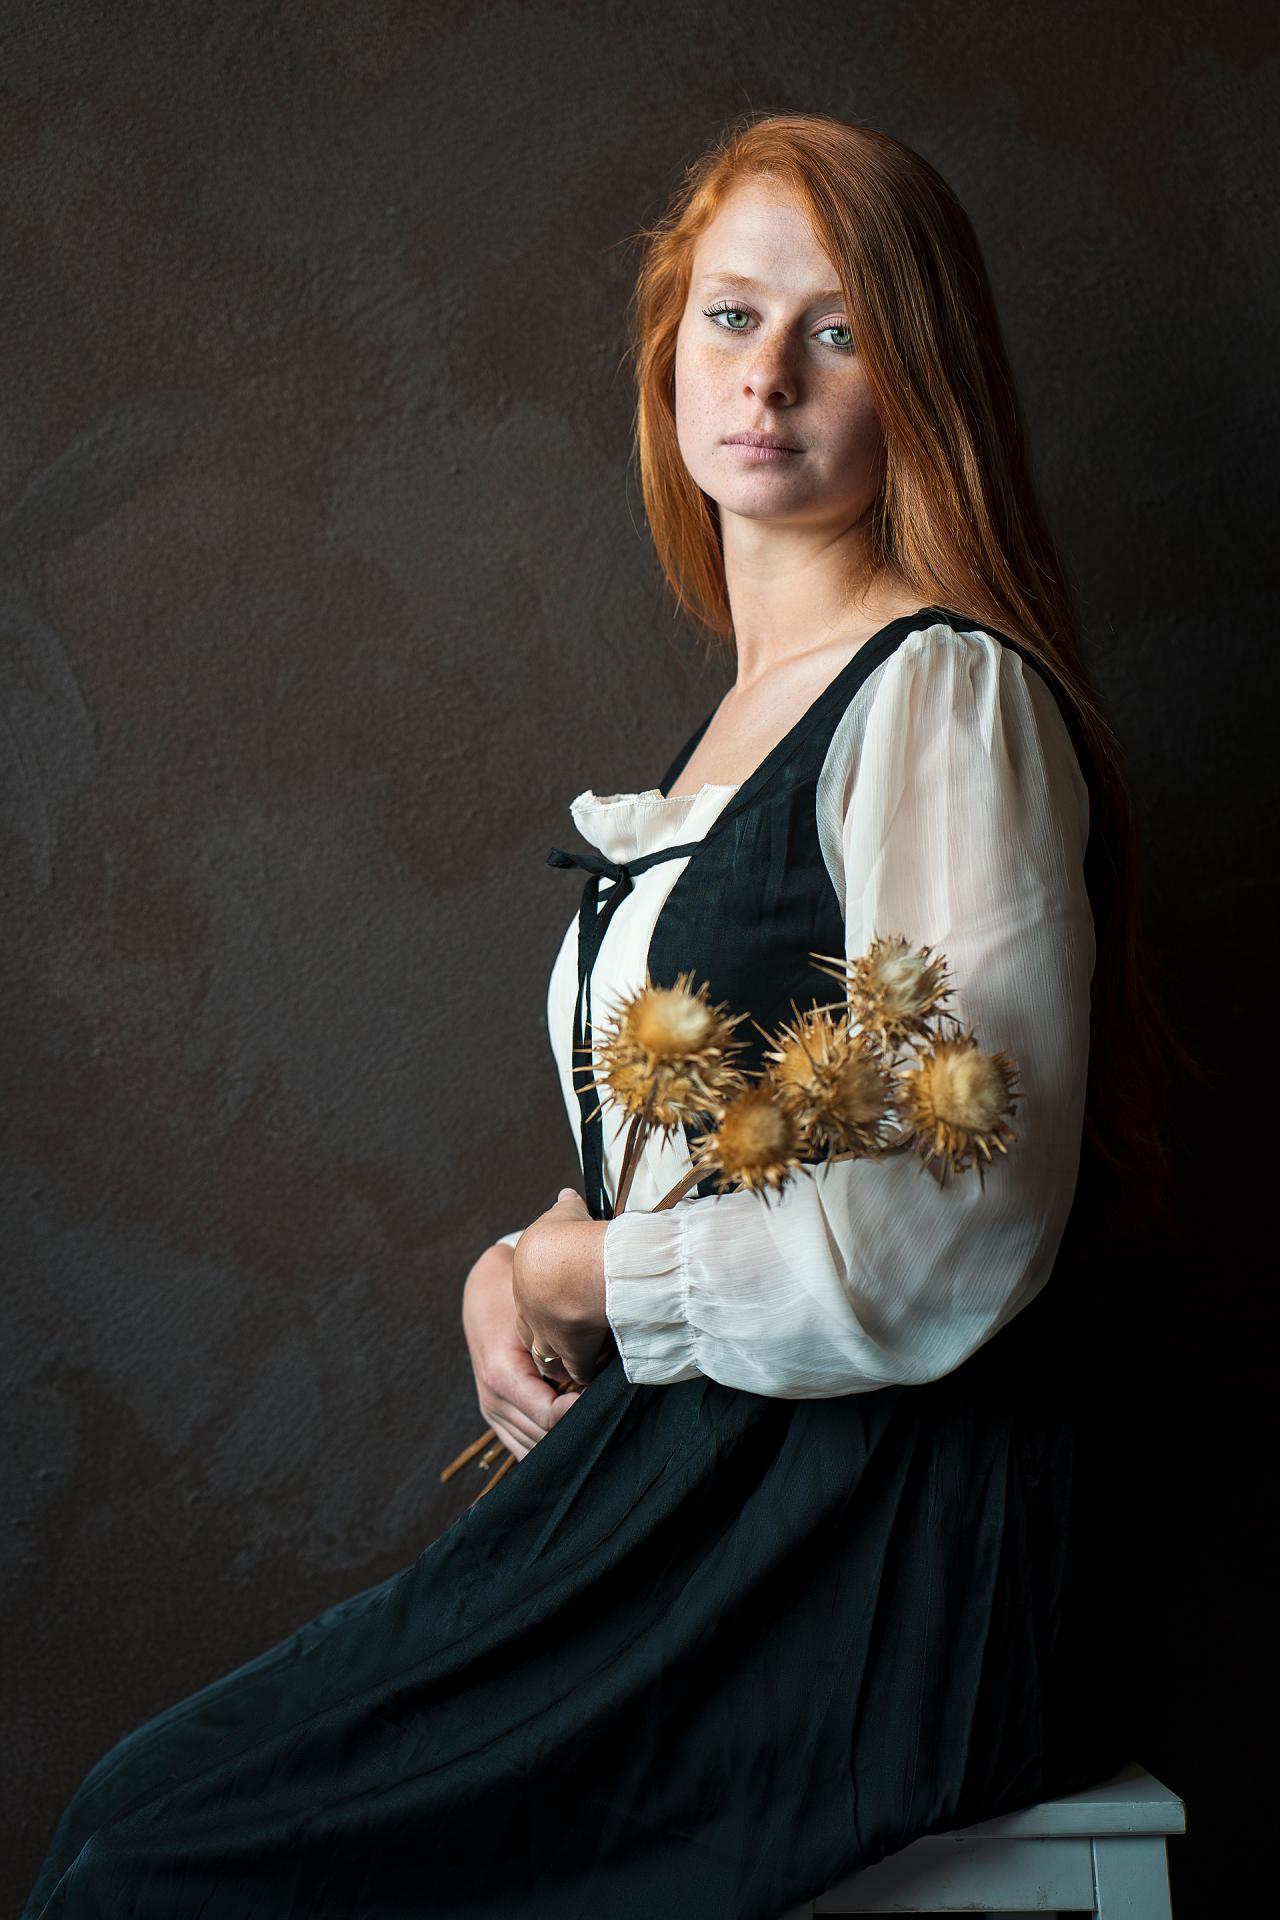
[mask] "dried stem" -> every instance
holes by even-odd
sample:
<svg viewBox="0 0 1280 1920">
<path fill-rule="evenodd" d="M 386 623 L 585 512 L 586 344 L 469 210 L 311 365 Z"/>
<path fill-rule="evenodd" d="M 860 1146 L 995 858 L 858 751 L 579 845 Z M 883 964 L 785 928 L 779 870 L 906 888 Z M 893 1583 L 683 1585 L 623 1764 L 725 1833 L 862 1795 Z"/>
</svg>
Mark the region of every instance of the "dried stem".
<svg viewBox="0 0 1280 1920">
<path fill-rule="evenodd" d="M 654 1095 L 651 1089 L 642 1113 L 633 1116 L 628 1136 L 618 1187 L 612 1211 L 616 1215 L 624 1210 L 636 1168 L 640 1160 L 644 1144 L 650 1130 L 649 1119 L 653 1104 Z"/>
<path fill-rule="evenodd" d="M 705 1170 L 694 1165 L 653 1208 L 654 1212 L 669 1209 L 695 1185 Z"/>
<path fill-rule="evenodd" d="M 446 1481 L 491 1441 L 496 1438 L 495 1430 L 491 1426 L 451 1462 L 440 1474 L 441 1482 Z"/>
<path fill-rule="evenodd" d="M 494 1475 L 488 1484 L 470 1504 L 472 1507 L 488 1493 L 489 1493 L 516 1462 L 517 1457 L 511 1452 Z"/>
</svg>

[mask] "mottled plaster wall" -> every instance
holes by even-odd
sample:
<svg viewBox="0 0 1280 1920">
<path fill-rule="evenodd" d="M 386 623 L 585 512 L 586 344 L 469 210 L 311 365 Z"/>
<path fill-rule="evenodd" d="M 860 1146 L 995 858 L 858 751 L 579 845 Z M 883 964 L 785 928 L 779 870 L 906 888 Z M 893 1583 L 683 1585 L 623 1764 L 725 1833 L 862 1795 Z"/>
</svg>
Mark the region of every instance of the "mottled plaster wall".
<svg viewBox="0 0 1280 1920">
<path fill-rule="evenodd" d="M 1273 446 L 1275 248 L 1262 245 L 1276 66 L 1261 9 L 922 5 L 824 10 L 495 4 L 27 4 L 0 22 L 3 428 L 0 438 L 0 751 L 4 793 L 3 1596 L 7 1905 L 16 1912 L 63 1802 L 92 1761 L 129 1728 L 420 1553 L 471 1495 L 437 1472 L 479 1426 L 458 1316 L 464 1271 L 487 1241 L 541 1211 L 577 1169 L 544 1035 L 545 977 L 580 884 L 543 864 L 577 791 L 649 786 L 729 677 L 668 614 L 628 465 L 625 236 L 656 211 L 682 160 L 744 106 L 814 107 L 872 121 L 916 144 L 955 183 L 987 248 L 1026 402 L 1047 502 L 1085 590 L 1091 662 L 1129 753 L 1152 862 L 1155 916 L 1191 1037 L 1221 1060 L 1246 1013 L 1239 976 L 1209 987 L 1220 929 L 1248 930 L 1274 887 L 1271 831 L 1249 772 L 1270 747 L 1272 703 L 1241 695 L 1272 662 L 1271 579 L 1254 557 Z M 1209 1366 L 1186 1365 L 1202 1262 L 1242 1184 L 1235 1131 L 1194 1180 L 1180 1267 L 1140 1278 L 1157 1310 L 1133 1404 L 1153 1466 L 1184 1430 L 1186 1391 L 1207 1428 L 1240 1417 L 1215 1336 Z M 1201 1606 L 1184 1557 L 1226 1554 L 1250 1498 L 1229 1485 L 1183 1539 L 1189 1491 L 1153 1473 L 1149 1529 L 1173 1657 L 1190 1662 L 1165 1758 L 1197 1792 L 1197 1713 L 1230 1673 L 1195 1665 Z M 1214 1272 L 1213 1313 L 1231 1315 L 1225 1270 Z"/>
</svg>

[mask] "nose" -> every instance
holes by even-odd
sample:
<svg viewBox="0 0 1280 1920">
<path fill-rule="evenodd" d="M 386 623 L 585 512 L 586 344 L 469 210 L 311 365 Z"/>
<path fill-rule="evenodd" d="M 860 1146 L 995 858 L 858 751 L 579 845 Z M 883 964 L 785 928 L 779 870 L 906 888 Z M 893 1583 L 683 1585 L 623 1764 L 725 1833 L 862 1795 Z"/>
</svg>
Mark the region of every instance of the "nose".
<svg viewBox="0 0 1280 1920">
<path fill-rule="evenodd" d="M 745 373 L 745 391 L 764 404 L 790 404 L 794 402 L 796 390 L 796 378 L 785 339 L 777 335 L 772 342 L 763 333 L 759 337 L 759 348 Z"/>
</svg>

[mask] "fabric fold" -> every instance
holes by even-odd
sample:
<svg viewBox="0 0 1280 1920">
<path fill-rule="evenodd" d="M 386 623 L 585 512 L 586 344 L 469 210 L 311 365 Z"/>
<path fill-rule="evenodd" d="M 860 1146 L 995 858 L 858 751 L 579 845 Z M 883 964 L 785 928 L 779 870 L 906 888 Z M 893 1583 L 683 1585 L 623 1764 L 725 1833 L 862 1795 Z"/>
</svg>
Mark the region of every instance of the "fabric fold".
<svg viewBox="0 0 1280 1920">
<path fill-rule="evenodd" d="M 688 1265 L 683 1239 L 686 1212 L 679 1203 L 676 1207 L 649 1213 L 625 1211 L 609 1220 L 604 1237 L 606 1313 L 628 1381 L 639 1384 L 661 1384 L 694 1377 L 699 1373 L 687 1311 Z"/>
</svg>

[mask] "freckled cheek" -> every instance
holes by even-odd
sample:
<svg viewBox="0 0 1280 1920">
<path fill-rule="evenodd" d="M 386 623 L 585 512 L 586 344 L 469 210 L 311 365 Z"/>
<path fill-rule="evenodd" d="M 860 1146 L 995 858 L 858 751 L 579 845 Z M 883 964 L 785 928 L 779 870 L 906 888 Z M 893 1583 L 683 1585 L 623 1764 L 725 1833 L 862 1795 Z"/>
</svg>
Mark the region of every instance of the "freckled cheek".
<svg viewBox="0 0 1280 1920">
<path fill-rule="evenodd" d="M 707 384 L 707 369 L 697 356 L 687 352 L 677 362 L 676 371 L 677 389 L 683 386 L 686 396 L 698 396 L 704 392 Z"/>
<path fill-rule="evenodd" d="M 726 401 L 732 398 L 733 387 L 718 368 L 698 364 L 686 365 L 678 372 L 676 388 L 677 413 L 682 422 L 695 430 L 706 430 L 717 424 L 723 417 Z"/>
<path fill-rule="evenodd" d="M 869 394 L 845 414 L 839 436 L 845 458 L 870 462 L 878 457 L 883 439 L 880 421 L 873 401 Z"/>
<path fill-rule="evenodd" d="M 711 415 L 716 403 L 716 385 L 714 369 L 709 367 L 701 356 L 687 348 L 677 354 L 675 369 L 675 395 L 677 415 L 690 425 L 695 425 Z"/>
</svg>

